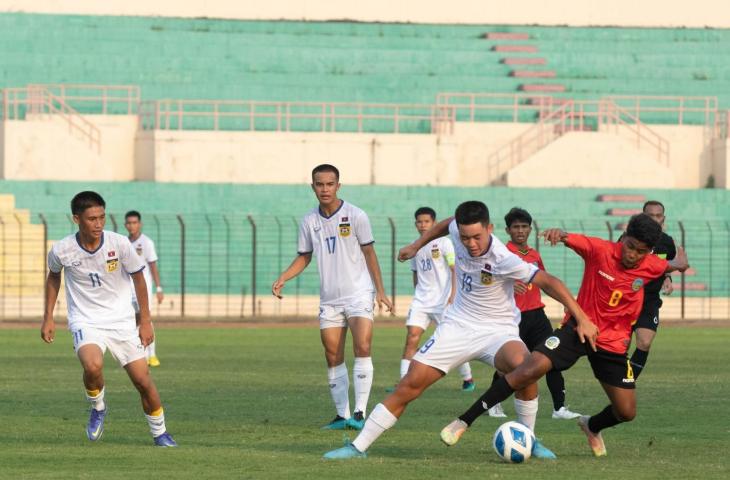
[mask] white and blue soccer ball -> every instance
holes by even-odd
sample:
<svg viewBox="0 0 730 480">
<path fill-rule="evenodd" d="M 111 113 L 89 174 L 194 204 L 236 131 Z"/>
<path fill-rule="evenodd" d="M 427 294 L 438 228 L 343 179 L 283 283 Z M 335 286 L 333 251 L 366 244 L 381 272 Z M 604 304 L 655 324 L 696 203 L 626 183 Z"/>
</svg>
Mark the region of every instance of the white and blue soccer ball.
<svg viewBox="0 0 730 480">
<path fill-rule="evenodd" d="M 527 426 L 515 421 L 503 423 L 496 431 L 493 438 L 493 447 L 497 454 L 504 460 L 511 463 L 521 463 L 530 458 L 535 439 L 534 434 Z"/>
</svg>

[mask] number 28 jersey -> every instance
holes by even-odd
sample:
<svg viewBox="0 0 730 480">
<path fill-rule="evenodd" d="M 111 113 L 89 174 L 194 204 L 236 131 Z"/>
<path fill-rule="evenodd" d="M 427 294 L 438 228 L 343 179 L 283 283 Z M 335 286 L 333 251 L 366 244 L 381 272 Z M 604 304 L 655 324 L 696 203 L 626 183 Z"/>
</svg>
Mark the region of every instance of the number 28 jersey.
<svg viewBox="0 0 730 480">
<path fill-rule="evenodd" d="M 55 243 L 48 254 L 48 266 L 50 271 L 57 273 L 64 271 L 69 330 L 73 330 L 82 325 L 103 329 L 135 329 L 135 316 L 131 301 L 131 285 L 129 275 L 141 271 L 145 268 L 144 260 L 132 250 L 132 246 L 127 237 L 104 230 L 99 248 L 93 251 L 86 250 L 81 245 L 77 234 L 70 235 Z"/>
<path fill-rule="evenodd" d="M 440 237 L 421 248 L 410 262 L 411 270 L 416 273 L 417 283 L 411 308 L 428 313 L 441 313 L 447 304 L 451 289 L 452 283 L 450 267 L 454 265 L 454 247 L 449 237 Z"/>
<path fill-rule="evenodd" d="M 445 311 L 445 321 L 453 320 L 481 329 L 486 328 L 492 330 L 502 327 L 515 327 L 519 325 L 521 314 L 515 303 L 514 296 L 514 282 L 519 281 L 529 284 L 538 271 L 537 267 L 523 261 L 509 250 L 498 238 L 492 235 L 486 253 L 473 258 L 461 242 L 456 222 L 452 221 L 448 228 L 454 245 L 456 258 L 455 265 L 457 280 L 457 291 L 454 302 Z"/>
<path fill-rule="evenodd" d="M 374 288 L 361 247 L 372 244 L 374 240 L 369 219 L 366 212 L 343 200 L 338 210 L 328 217 L 324 216 L 318 206 L 302 218 L 300 225 L 298 243 L 298 251 L 300 255 L 313 253 L 316 258 L 320 277 L 320 305 L 340 306 L 374 295 Z"/>
</svg>

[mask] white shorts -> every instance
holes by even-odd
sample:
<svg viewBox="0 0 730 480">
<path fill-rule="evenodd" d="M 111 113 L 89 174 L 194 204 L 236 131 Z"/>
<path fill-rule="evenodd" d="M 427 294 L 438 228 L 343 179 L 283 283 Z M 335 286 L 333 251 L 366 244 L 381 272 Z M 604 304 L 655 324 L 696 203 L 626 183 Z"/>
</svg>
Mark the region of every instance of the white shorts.
<svg viewBox="0 0 730 480">
<path fill-rule="evenodd" d="M 517 325 L 511 326 L 500 326 L 495 329 L 474 329 L 451 320 L 447 320 L 439 324 L 430 339 L 424 343 L 412 359 L 447 373 L 453 368 L 472 360 L 478 360 L 494 367 L 494 360 L 497 353 L 504 344 L 510 341 L 522 341 L 519 336 L 519 329 Z"/>
<path fill-rule="evenodd" d="M 416 308 L 410 308 L 406 322 L 407 327 L 411 326 L 418 327 L 424 330 L 428 328 L 431 322 L 433 322 L 438 325 L 441 321 L 443 317 L 443 312 L 425 312 Z"/>
<path fill-rule="evenodd" d="M 112 330 L 100 329 L 88 326 L 82 326 L 71 331 L 73 339 L 74 351 L 78 354 L 79 349 L 83 346 L 89 344 L 95 344 L 105 353 L 108 348 L 112 355 L 118 362 L 123 367 L 132 362 L 146 357 L 145 350 L 141 342 L 137 329 Z"/>
<path fill-rule="evenodd" d="M 339 327 L 340 328 L 347 327 L 349 319 L 353 317 L 361 317 L 373 321 L 373 310 L 374 300 L 372 296 L 368 296 L 361 300 L 352 303 L 346 306 L 320 305 L 320 311 L 319 315 L 320 325 L 320 329 L 333 328 Z"/>
</svg>

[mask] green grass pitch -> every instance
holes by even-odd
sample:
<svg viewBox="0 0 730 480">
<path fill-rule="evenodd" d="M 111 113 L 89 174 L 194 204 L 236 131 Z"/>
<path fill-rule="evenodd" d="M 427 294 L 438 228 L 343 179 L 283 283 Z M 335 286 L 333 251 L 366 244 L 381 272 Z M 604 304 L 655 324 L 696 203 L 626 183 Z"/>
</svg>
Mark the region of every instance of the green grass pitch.
<svg viewBox="0 0 730 480">
<path fill-rule="evenodd" d="M 0 329 L 0 478 L 176 479 L 187 478 L 375 478 L 399 479 L 412 478 L 592 478 L 730 478 L 730 329 L 670 327 L 661 329 L 638 387 L 638 418 L 633 422 L 604 432 L 609 457 L 594 459 L 574 421 L 551 420 L 549 394 L 543 382 L 537 434 L 560 458 L 554 462 L 532 460 L 522 465 L 504 465 L 491 450 L 491 435 L 500 422 L 483 416 L 454 448 L 445 448 L 438 439 L 439 430 L 478 396 L 461 392 L 459 375 L 449 375 L 411 405 L 396 426 L 373 445 L 366 460 L 327 462 L 320 459 L 323 453 L 342 444 L 344 432 L 322 431 L 318 428 L 335 416 L 327 388 L 325 367 L 317 327 L 243 329 L 160 328 L 158 332 L 161 367 L 153 371 L 166 410 L 167 426 L 181 447 L 174 449 L 154 449 L 137 395 L 126 376 L 110 356 L 106 356 L 106 384 L 109 413 L 103 438 L 93 445 L 85 438 L 84 427 L 88 415 L 81 382 L 81 370 L 72 351 L 69 332 L 60 330 L 53 345 L 42 344 L 37 329 Z M 370 402 L 371 407 L 385 396 L 384 389 L 396 381 L 404 329 L 379 327 L 374 336 L 375 381 Z M 577 412 L 596 413 L 608 403 L 584 359 L 566 374 L 568 405 Z M 473 364 L 479 392 L 493 373 L 480 364 Z M 509 415 L 514 413 L 511 400 L 504 403 Z"/>
</svg>

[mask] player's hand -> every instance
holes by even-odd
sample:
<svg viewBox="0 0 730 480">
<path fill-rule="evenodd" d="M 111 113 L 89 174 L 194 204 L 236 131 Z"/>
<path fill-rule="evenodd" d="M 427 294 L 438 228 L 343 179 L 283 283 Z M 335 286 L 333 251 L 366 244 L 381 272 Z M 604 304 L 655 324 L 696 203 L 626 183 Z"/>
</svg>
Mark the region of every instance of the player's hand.
<svg viewBox="0 0 730 480">
<path fill-rule="evenodd" d="M 529 287 L 528 285 L 522 282 L 518 281 L 517 280 L 514 284 L 514 293 L 518 295 L 520 295 L 524 294 L 528 291 Z"/>
<path fill-rule="evenodd" d="M 686 252 L 683 247 L 678 247 L 677 252 L 675 257 L 672 261 L 676 267 L 678 271 L 682 272 L 686 271 L 689 267 L 688 258 Z"/>
<path fill-rule="evenodd" d="M 596 342 L 597 338 L 599 334 L 599 330 L 597 326 L 587 318 L 581 322 L 577 322 L 576 331 L 578 335 L 580 342 L 583 343 L 588 342 L 594 352 L 597 351 Z"/>
<path fill-rule="evenodd" d="M 668 277 L 666 277 L 663 283 L 662 288 L 661 290 L 663 295 L 668 296 L 672 294 L 674 290 L 673 284 L 672 280 Z"/>
<path fill-rule="evenodd" d="M 385 294 L 381 292 L 376 294 L 376 303 L 377 301 L 379 311 L 382 311 L 384 304 L 387 312 L 391 312 L 391 315 L 394 315 L 394 311 L 392 302 Z"/>
<path fill-rule="evenodd" d="M 164 298 L 164 293 L 162 292 L 157 292 L 156 294 L 157 304 L 159 305 L 163 302 Z"/>
<path fill-rule="evenodd" d="M 280 278 L 278 278 L 272 285 L 271 290 L 272 288 L 272 295 L 280 299 L 282 299 L 281 291 L 285 285 L 285 281 L 284 281 Z"/>
<path fill-rule="evenodd" d="M 55 336 L 55 323 L 53 319 L 44 319 L 41 328 L 41 337 L 45 343 L 53 343 Z"/>
<path fill-rule="evenodd" d="M 143 346 L 146 347 L 150 345 L 154 340 L 154 332 L 151 321 L 147 320 L 148 321 L 141 320 L 139 327 L 139 337 Z"/>
<path fill-rule="evenodd" d="M 398 259 L 399 262 L 404 262 L 416 256 L 418 250 L 413 244 L 409 244 L 399 250 Z"/>
<path fill-rule="evenodd" d="M 563 237 L 566 233 L 562 229 L 555 228 L 551 229 L 547 229 L 540 233 L 539 236 L 543 237 L 545 242 L 550 244 L 554 246 L 561 241 Z"/>
</svg>

